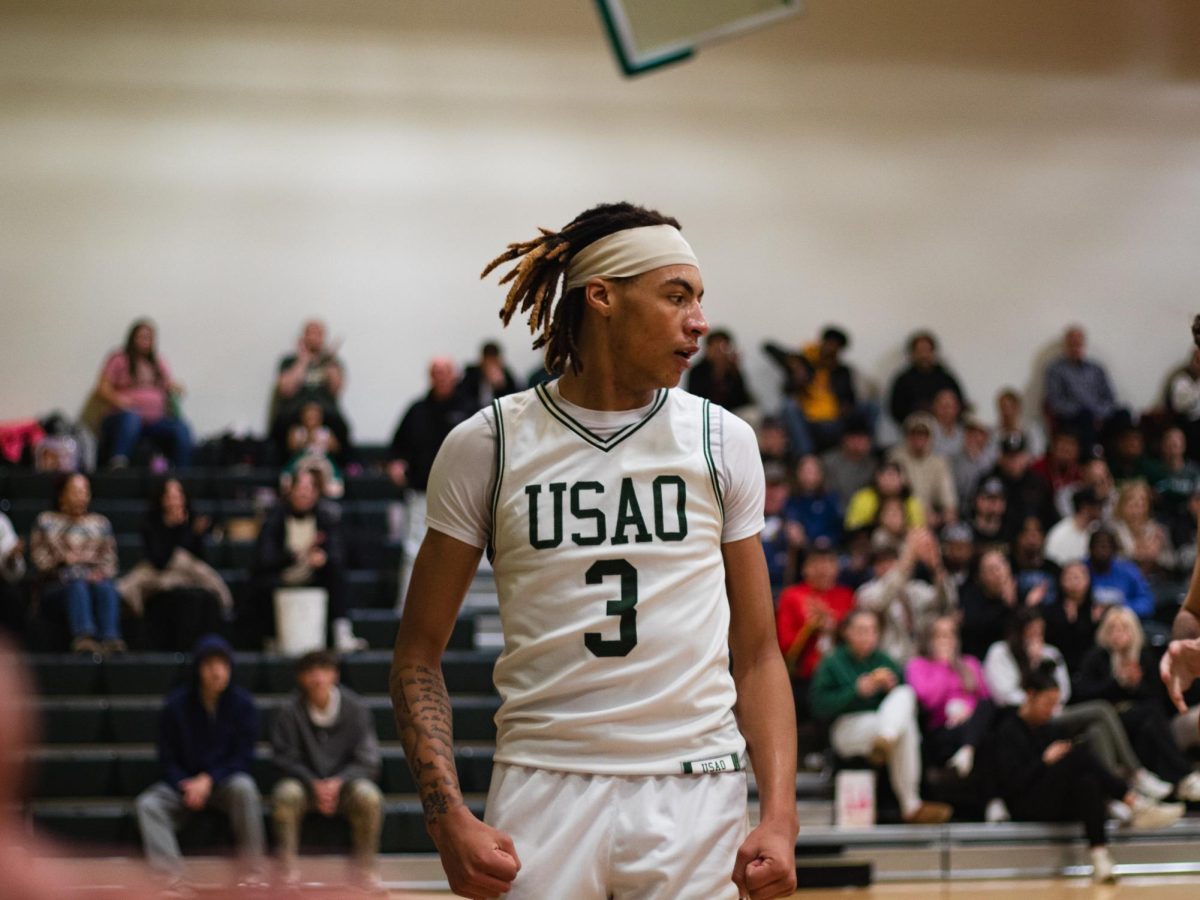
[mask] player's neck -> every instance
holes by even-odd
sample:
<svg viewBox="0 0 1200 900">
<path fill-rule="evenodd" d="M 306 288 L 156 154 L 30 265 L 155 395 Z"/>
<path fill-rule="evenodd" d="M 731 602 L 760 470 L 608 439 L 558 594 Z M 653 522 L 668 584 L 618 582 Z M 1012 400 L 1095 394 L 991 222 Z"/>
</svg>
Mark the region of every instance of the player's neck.
<svg viewBox="0 0 1200 900">
<path fill-rule="evenodd" d="M 578 374 L 568 371 L 558 380 L 558 391 L 566 401 L 585 409 L 599 411 L 619 411 L 642 408 L 653 401 L 654 389 L 641 389 L 625 385 L 598 366 L 588 365 Z"/>
</svg>

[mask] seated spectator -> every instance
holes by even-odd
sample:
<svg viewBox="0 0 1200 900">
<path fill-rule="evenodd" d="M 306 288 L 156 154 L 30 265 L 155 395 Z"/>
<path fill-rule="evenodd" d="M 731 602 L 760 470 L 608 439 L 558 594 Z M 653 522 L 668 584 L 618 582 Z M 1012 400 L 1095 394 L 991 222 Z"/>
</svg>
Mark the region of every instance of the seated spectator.
<svg viewBox="0 0 1200 900">
<path fill-rule="evenodd" d="M 767 416 L 762 419 L 756 429 L 756 434 L 761 459 L 765 463 L 775 463 L 782 466 L 786 469 L 790 469 L 795 459 L 794 455 L 788 441 L 787 431 L 781 419 L 773 416 Z"/>
<path fill-rule="evenodd" d="M 168 694 L 161 717 L 158 750 L 162 779 L 137 796 L 136 813 L 142 841 L 150 866 L 167 881 L 167 888 L 178 896 L 195 896 L 184 878 L 184 868 L 176 833 L 196 811 L 216 809 L 228 817 L 243 870 L 243 885 L 265 887 L 263 872 L 264 835 L 260 794 L 251 773 L 259 716 L 252 696 L 244 688 L 231 684 L 232 647 L 216 634 L 201 637 L 193 651 L 193 674 L 190 682 Z"/>
<path fill-rule="evenodd" d="M 810 549 L 804 560 L 802 568 L 803 581 L 783 589 L 778 599 L 776 614 L 778 641 L 792 679 L 798 705 L 806 698 L 808 685 L 818 664 L 832 647 L 838 626 L 854 605 L 854 596 L 850 589 L 837 583 L 838 563 L 836 552 L 829 542 L 817 542 Z"/>
<path fill-rule="evenodd" d="M 493 400 L 518 391 L 520 387 L 514 375 L 505 364 L 500 346 L 495 341 L 488 341 L 481 346 L 479 361 L 465 366 L 458 388 L 465 404 L 477 409 L 489 406 Z"/>
<path fill-rule="evenodd" d="M 1024 414 L 1024 404 L 1022 395 L 1014 387 L 1005 387 L 998 390 L 995 400 L 998 423 L 993 435 L 997 451 L 1006 440 L 1018 435 L 1031 454 L 1039 455 L 1044 446 L 1043 437 L 1035 423 L 1027 421 Z"/>
<path fill-rule="evenodd" d="M 1136 564 L 1148 580 L 1156 576 L 1170 577 L 1176 574 L 1178 567 L 1177 557 L 1167 529 L 1160 523 L 1151 517 L 1153 494 L 1148 484 L 1140 480 L 1129 480 L 1120 485 L 1111 529 L 1117 538 L 1120 554 Z"/>
<path fill-rule="evenodd" d="M 1061 689 L 1051 662 L 1029 673 L 1023 681 L 1023 698 L 1016 715 L 1003 718 L 995 738 L 1004 751 L 997 754 L 998 782 L 1003 800 L 1016 820 L 1049 822 L 1081 821 L 1085 828 L 1093 866 L 1093 880 L 1099 884 L 1116 881 L 1105 827 L 1109 801 L 1121 801 L 1132 811 L 1131 826 L 1148 829 L 1167 827 L 1182 816 L 1182 807 L 1157 804 L 1140 796 L 1095 757 L 1086 746 L 1074 745 L 1067 731 L 1054 722 L 1055 710 L 1061 706 Z"/>
<path fill-rule="evenodd" d="M 764 525 L 760 535 L 764 550 L 773 595 L 778 595 L 779 591 L 794 578 L 797 556 L 800 550 L 807 542 L 802 526 L 786 517 L 786 506 L 789 495 L 789 487 L 784 469 L 781 464 L 772 462 L 764 466 L 765 493 L 764 498 Z"/>
<path fill-rule="evenodd" d="M 1056 598 L 1059 567 L 1045 559 L 1043 551 L 1045 536 L 1039 520 L 1035 517 L 1027 517 L 1013 542 L 1012 551 L 1012 566 L 1019 596 L 1025 598 L 1026 605 L 1042 605 L 1053 604 Z"/>
<path fill-rule="evenodd" d="M 295 884 L 299 882 L 298 856 L 301 827 L 305 814 L 311 810 L 328 817 L 340 815 L 349 820 L 352 838 L 354 883 L 372 890 L 381 889 L 375 867 L 382 825 L 382 795 L 375 782 L 380 772 L 380 754 L 371 711 L 360 696 L 339 683 L 338 659 L 330 651 L 315 650 L 300 658 L 296 672 L 298 689 L 276 715 L 271 730 L 272 760 L 283 776 L 272 792 L 272 818 L 284 884 Z"/>
<path fill-rule="evenodd" d="M 837 497 L 826 489 L 824 483 L 824 473 L 820 459 L 811 455 L 800 458 L 795 470 L 795 487 L 786 503 L 785 514 L 788 522 L 798 524 L 802 530 L 803 541 L 801 546 L 805 546 L 820 538 L 827 539 L 836 545 L 840 542 L 842 534 L 842 512 Z"/>
<path fill-rule="evenodd" d="M 318 402 L 305 403 L 300 412 L 299 421 L 288 430 L 287 439 L 289 458 L 281 475 L 281 488 L 285 493 L 289 488 L 296 471 L 302 468 L 312 469 L 319 474 L 325 496 L 336 500 L 344 494 L 342 474 L 335 461 L 340 451 L 340 445 L 332 430 L 324 425 L 324 413 Z"/>
<path fill-rule="evenodd" d="M 1179 533 L 1190 533 L 1195 517 L 1188 512 L 1189 499 L 1200 489 L 1200 465 L 1185 456 L 1187 446 L 1183 431 L 1175 426 L 1164 431 L 1161 442 L 1161 459 L 1150 469 L 1149 482 L 1158 500 L 1159 512 L 1176 547 L 1180 546 Z"/>
<path fill-rule="evenodd" d="M 914 412 L 930 410 L 935 396 L 940 390 L 948 389 L 957 396 L 960 406 L 966 406 L 964 395 L 956 378 L 938 359 L 936 337 L 929 331 L 919 331 L 910 336 L 908 343 L 909 366 L 897 374 L 890 389 L 889 412 L 895 424 L 900 425 Z"/>
<path fill-rule="evenodd" d="M 287 438 L 290 427 L 299 422 L 302 409 L 309 403 L 315 403 L 322 409 L 323 421 L 337 439 L 340 461 L 345 461 L 350 451 L 349 426 L 339 407 L 339 399 L 345 386 L 345 366 L 337 354 L 337 348 L 326 344 L 326 329 L 323 322 L 314 319 L 305 322 L 294 353 L 284 357 L 279 364 L 272 405 L 270 433 L 283 458 L 287 458 Z"/>
<path fill-rule="evenodd" d="M 1073 694 L 1078 701 L 1105 700 L 1113 705 L 1137 756 L 1151 772 L 1175 787 L 1175 798 L 1187 802 L 1200 802 L 1200 777 L 1175 743 L 1166 713 L 1167 703 L 1166 690 L 1158 675 L 1158 661 L 1150 647 L 1146 645 L 1140 622 L 1127 607 L 1112 607 L 1103 616 L 1096 635 L 1096 644 L 1085 657 L 1073 680 Z"/>
<path fill-rule="evenodd" d="M 902 818 L 909 823 L 938 824 L 949 820 L 953 810 L 945 804 L 922 801 L 919 792 L 921 776 L 921 737 L 918 725 L 916 696 L 912 688 L 904 683 L 897 664 L 878 649 L 879 627 L 875 613 L 858 608 L 848 615 L 842 627 L 842 641 L 818 666 L 810 688 L 810 702 L 814 715 L 831 722 L 830 739 L 834 751 L 843 758 L 866 756 L 874 764 L 886 764 L 892 788 L 900 804 Z"/>
<path fill-rule="evenodd" d="M 24 553 L 24 542 L 17 534 L 8 516 L 0 511 L 0 630 L 8 631 L 11 636 L 24 634 L 26 612 L 22 593 L 18 587 L 26 572 L 26 563 Z"/>
<path fill-rule="evenodd" d="M 934 420 L 931 452 L 949 461 L 963 450 L 965 429 L 961 421 L 962 409 L 957 393 L 947 388 L 943 388 L 934 395 L 930 411 Z"/>
<path fill-rule="evenodd" d="M 193 445 L 190 428 L 177 412 L 176 405 L 183 389 L 172 377 L 165 360 L 157 354 L 155 325 L 147 319 L 139 319 L 131 325 L 123 348 L 112 352 L 103 364 L 95 390 L 96 395 L 108 409 L 100 427 L 109 465 L 115 467 L 128 466 L 140 439 L 144 436 L 159 446 L 176 467 L 187 467 L 190 463 Z"/>
<path fill-rule="evenodd" d="M 1102 528 L 1093 532 L 1089 540 L 1089 553 L 1087 563 L 1091 577 L 1093 597 L 1096 603 L 1101 606 L 1123 605 L 1132 609 L 1140 618 L 1147 619 L 1153 616 L 1155 605 L 1153 593 L 1138 567 L 1131 561 L 1117 557 L 1117 539 L 1111 530 Z"/>
<path fill-rule="evenodd" d="M 1086 558 L 1091 535 L 1101 524 L 1101 505 L 1091 488 L 1083 488 L 1073 493 L 1072 498 L 1073 511 L 1071 515 L 1058 521 L 1047 533 L 1043 552 L 1047 559 L 1061 567 L 1073 562 Z"/>
<path fill-rule="evenodd" d="M 912 490 L 913 496 L 921 502 L 925 511 L 927 523 L 936 528 L 945 522 L 955 521 L 958 517 L 958 499 L 952 475 L 946 459 L 932 452 L 932 436 L 935 425 L 933 417 L 926 413 L 913 413 L 904 423 L 904 441 L 889 452 L 888 459 L 901 467 Z"/>
<path fill-rule="evenodd" d="M 1070 672 L 1077 672 L 1084 656 L 1094 646 L 1096 626 L 1104 609 L 1092 602 L 1090 571 L 1082 560 L 1077 560 L 1064 565 L 1058 575 L 1056 597 L 1041 607 L 1045 623 L 1047 641 L 1059 649 Z"/>
<path fill-rule="evenodd" d="M 976 493 L 979 482 L 994 466 L 996 459 L 996 449 L 990 443 L 991 432 L 984 423 L 972 416 L 968 416 L 962 425 L 962 445 L 959 451 L 949 458 L 960 508 L 969 503 Z"/>
<path fill-rule="evenodd" d="M 893 556 L 898 555 L 909 532 L 904 503 L 900 497 L 885 497 L 880 502 L 875 519 L 871 527 L 870 543 L 873 554 L 883 550 L 889 551 Z"/>
<path fill-rule="evenodd" d="M 941 530 L 941 552 L 943 565 L 956 590 L 959 590 L 968 582 L 975 559 L 976 551 L 972 530 L 967 524 L 959 522 L 948 525 Z"/>
<path fill-rule="evenodd" d="M 874 575 L 872 564 L 871 532 L 868 527 L 845 533 L 843 541 L 843 552 L 839 558 L 839 567 L 838 582 L 853 591 L 871 579 Z"/>
<path fill-rule="evenodd" d="M 56 487 L 56 508 L 38 515 L 31 537 L 30 556 L 41 586 L 40 603 L 65 609 L 72 651 L 90 654 L 123 653 L 126 648 L 120 630 L 120 600 L 113 582 L 118 567 L 115 537 L 107 517 L 87 511 L 91 498 L 90 482 L 84 474 L 74 473 L 61 478 Z"/>
<path fill-rule="evenodd" d="M 908 662 L 905 669 L 905 681 L 912 686 L 918 700 L 925 729 L 924 747 L 927 760 L 934 766 L 951 766 L 963 779 L 970 775 L 974 765 L 976 752 L 991 726 L 995 710 L 990 698 L 979 659 L 961 654 L 956 623 L 954 616 L 943 616 L 930 621 L 922 635 L 920 653 Z"/>
<path fill-rule="evenodd" d="M 1092 491 L 1100 507 L 1100 520 L 1105 523 L 1110 522 L 1115 509 L 1117 491 L 1110 471 L 1101 451 L 1083 462 L 1081 479 L 1077 484 L 1063 488 L 1054 498 L 1055 508 L 1061 517 L 1070 516 L 1073 510 L 1072 498 L 1077 491 L 1087 489 Z"/>
<path fill-rule="evenodd" d="M 857 589 L 855 596 L 856 605 L 874 612 L 881 622 L 880 650 L 900 665 L 906 664 L 916 653 L 918 637 L 926 631 L 935 619 L 955 613 L 957 606 L 957 593 L 955 585 L 944 569 L 938 544 L 932 533 L 926 528 L 917 528 L 909 532 L 898 557 L 890 548 L 878 550 L 874 557 L 875 578 Z"/>
<path fill-rule="evenodd" d="M 207 563 L 204 538 L 211 524 L 207 516 L 194 516 L 181 482 L 171 477 L 161 483 L 151 498 L 142 532 L 144 559 L 117 582 L 117 591 L 135 615 L 156 618 L 153 612 L 147 613 L 147 607 L 165 601 L 173 606 L 156 617 L 171 624 L 171 646 L 158 649 L 182 650 L 191 646 L 200 635 L 216 630 L 222 619 L 231 619 L 233 610 L 233 600 L 229 589 L 218 573 Z M 182 609 L 177 604 L 190 602 L 173 591 L 192 590 L 199 592 L 191 608 Z"/>
<path fill-rule="evenodd" d="M 1033 462 L 1031 470 L 1045 481 L 1054 497 L 1064 490 L 1075 487 L 1082 481 L 1081 450 L 1078 435 L 1066 429 L 1057 432 L 1052 436 L 1047 453 Z"/>
<path fill-rule="evenodd" d="M 1131 777 L 1136 790 L 1159 801 L 1170 794 L 1172 785 L 1158 778 L 1146 769 L 1133 749 L 1112 705 L 1104 700 L 1085 700 L 1064 706 L 1071 697 L 1070 677 L 1060 650 L 1045 642 L 1045 626 L 1039 609 L 1026 607 L 1017 611 L 1009 621 L 1006 639 L 993 645 L 984 659 L 984 675 L 994 701 L 1001 706 L 1020 707 L 1026 698 L 1024 686 L 1030 674 L 1044 665 L 1051 669 L 1059 690 L 1059 706 L 1054 711 L 1054 720 L 1074 737 L 1085 735 L 1093 751 L 1110 770 Z"/>
<path fill-rule="evenodd" d="M 793 450 L 801 456 L 823 452 L 837 444 L 847 420 L 860 412 L 852 370 L 841 360 L 840 355 L 848 345 L 849 338 L 843 330 L 832 326 L 824 328 L 819 341 L 805 346 L 798 354 L 770 342 L 764 343 L 763 350 L 785 371 L 784 400 L 781 415 L 786 424 Z"/>
<path fill-rule="evenodd" d="M 1006 554 L 999 550 L 987 550 L 979 556 L 977 577 L 965 585 L 960 594 L 960 604 L 962 611 L 961 640 L 964 653 L 981 658 L 995 642 L 1003 639 L 1007 620 L 1019 601 L 1016 585 Z"/>
<path fill-rule="evenodd" d="M 844 508 L 855 493 L 870 484 L 877 465 L 872 449 L 872 439 L 870 427 L 861 417 L 853 417 L 845 423 L 839 445 L 826 451 L 820 457 L 825 473 L 825 485 L 837 498 L 840 505 Z"/>
<path fill-rule="evenodd" d="M 686 377 L 686 389 L 697 396 L 704 397 L 728 410 L 733 411 L 754 406 L 755 400 L 747 388 L 731 333 L 721 329 L 713 329 L 705 336 L 703 356 L 688 370 Z"/>
<path fill-rule="evenodd" d="M 1010 541 L 1010 537 L 1006 532 L 1006 519 L 1007 499 L 1003 483 L 996 477 L 992 476 L 987 478 L 981 483 L 975 496 L 970 526 L 974 543 L 979 551 L 994 548 L 1005 547 Z"/>
<path fill-rule="evenodd" d="M 997 477 L 1003 486 L 1006 500 L 1004 522 L 1004 532 L 1010 540 L 1027 516 L 1036 516 L 1047 529 L 1059 518 L 1050 489 L 1043 480 L 1031 470 L 1031 458 L 1024 440 L 1020 435 L 1009 435 L 1000 442 L 1000 453 L 996 465 L 986 478 Z"/>
<path fill-rule="evenodd" d="M 1194 460 L 1200 459 L 1200 347 L 1192 347 L 1188 364 L 1175 372 L 1170 376 L 1167 389 L 1167 406 L 1187 438 L 1186 442 L 1190 457 Z"/>
<path fill-rule="evenodd" d="M 844 525 L 847 532 L 872 525 L 876 520 L 882 500 L 891 497 L 899 498 L 904 504 L 906 524 L 909 528 L 924 525 L 926 521 L 922 504 L 913 496 L 900 466 L 893 462 L 883 462 L 877 467 L 871 484 L 854 493 L 847 507 Z"/>
<path fill-rule="evenodd" d="M 1104 432 L 1105 426 L 1117 410 L 1114 393 L 1106 370 L 1098 363 L 1086 358 L 1086 336 L 1082 326 L 1072 325 L 1065 330 L 1063 338 L 1063 355 L 1048 365 L 1045 374 L 1045 407 L 1052 424 L 1051 431 L 1067 428 L 1076 431 L 1084 448 L 1090 448 Z"/>
<path fill-rule="evenodd" d="M 255 547 L 252 580 L 254 608 L 249 611 L 258 639 L 273 639 L 275 632 L 274 594 L 279 588 L 320 587 L 326 591 L 333 646 L 341 653 L 365 649 L 365 642 L 355 637 L 348 617 L 346 548 L 337 511 L 319 504 L 320 488 L 317 477 L 311 470 L 303 469 L 296 474 L 291 490 L 268 515 L 260 530 Z"/>
<path fill-rule="evenodd" d="M 1118 487 L 1131 480 L 1148 480 L 1153 472 L 1153 463 L 1146 454 L 1144 437 L 1140 428 L 1122 414 L 1115 417 L 1111 438 L 1107 441 L 1108 451 L 1107 457 L 1109 468 Z"/>
</svg>

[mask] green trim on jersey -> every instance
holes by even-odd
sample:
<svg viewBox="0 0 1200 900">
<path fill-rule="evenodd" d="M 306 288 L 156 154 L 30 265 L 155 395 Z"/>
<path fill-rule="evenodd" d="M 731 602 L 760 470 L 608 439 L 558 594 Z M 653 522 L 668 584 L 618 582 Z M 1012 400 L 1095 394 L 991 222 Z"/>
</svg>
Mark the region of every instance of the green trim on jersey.
<svg viewBox="0 0 1200 900">
<path fill-rule="evenodd" d="M 644 426 L 665 404 L 669 392 L 665 389 L 659 389 L 649 410 L 643 418 L 626 426 L 607 438 L 602 438 L 589 430 L 556 404 L 545 383 L 535 386 L 535 393 L 549 414 L 565 427 L 572 431 L 596 448 L 606 452 L 612 449 Z"/>
<path fill-rule="evenodd" d="M 502 480 L 505 462 L 505 439 L 501 406 L 498 398 L 492 401 L 496 423 L 495 460 L 495 476 L 493 494 L 491 506 L 491 527 L 487 549 L 487 554 L 489 561 L 493 560 L 495 555 L 495 532 Z"/>
<path fill-rule="evenodd" d="M 711 447 L 710 408 L 710 400 L 704 399 L 702 407 L 702 435 L 704 455 L 719 510 L 723 521 L 725 514 L 723 500 Z"/>
</svg>

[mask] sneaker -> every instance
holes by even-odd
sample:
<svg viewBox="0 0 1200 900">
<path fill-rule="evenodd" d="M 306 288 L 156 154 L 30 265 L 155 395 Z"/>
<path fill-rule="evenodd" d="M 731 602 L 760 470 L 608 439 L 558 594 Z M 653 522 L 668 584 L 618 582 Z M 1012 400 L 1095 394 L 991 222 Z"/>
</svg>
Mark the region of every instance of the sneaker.
<svg viewBox="0 0 1200 900">
<path fill-rule="evenodd" d="M 1093 867 L 1092 879 L 1095 884 L 1115 884 L 1118 880 L 1114 867 L 1112 859 L 1107 847 L 1095 847 L 1090 850 Z"/>
<path fill-rule="evenodd" d="M 1162 803 L 1141 799 L 1133 805 L 1133 815 L 1128 827 L 1137 830 L 1155 830 L 1168 828 L 1180 819 L 1185 811 L 1185 805 L 1181 803 Z"/>
<path fill-rule="evenodd" d="M 905 822 L 912 824 L 941 824 L 947 822 L 953 814 L 953 808 L 947 804 L 929 801 L 922 801 L 921 805 L 911 814 L 904 817 Z"/>
<path fill-rule="evenodd" d="M 106 656 L 123 654 L 127 652 L 127 647 L 124 641 L 119 638 L 102 641 L 101 646 L 102 653 Z"/>
<path fill-rule="evenodd" d="M 1190 803 L 1200 802 L 1200 772 L 1192 772 L 1180 781 L 1176 786 L 1175 791 L 1175 795 L 1178 800 Z"/>
<path fill-rule="evenodd" d="M 341 618 L 333 620 L 333 637 L 334 649 L 340 653 L 353 653 L 368 649 L 368 643 L 365 639 L 357 637 L 353 634 L 350 620 L 346 618 Z"/>
<path fill-rule="evenodd" d="M 999 798 L 993 798 L 987 805 L 985 812 L 985 821 L 994 824 L 1010 821 L 1011 817 L 1010 813 L 1004 801 Z"/>
<path fill-rule="evenodd" d="M 1139 769 L 1135 774 L 1131 785 L 1134 790 L 1153 800 L 1160 801 L 1170 795 L 1173 789 L 1172 785 L 1154 775 L 1145 769 Z"/>
<path fill-rule="evenodd" d="M 1133 816 L 1133 811 L 1130 806 L 1123 802 L 1118 800 L 1114 800 L 1109 802 L 1107 807 L 1108 817 L 1116 821 L 1120 826 L 1127 826 L 1132 822 Z"/>
<path fill-rule="evenodd" d="M 86 635 L 81 635 L 73 639 L 71 646 L 71 650 L 76 653 L 96 655 L 101 654 L 102 650 L 101 645 L 90 636 Z"/>
</svg>

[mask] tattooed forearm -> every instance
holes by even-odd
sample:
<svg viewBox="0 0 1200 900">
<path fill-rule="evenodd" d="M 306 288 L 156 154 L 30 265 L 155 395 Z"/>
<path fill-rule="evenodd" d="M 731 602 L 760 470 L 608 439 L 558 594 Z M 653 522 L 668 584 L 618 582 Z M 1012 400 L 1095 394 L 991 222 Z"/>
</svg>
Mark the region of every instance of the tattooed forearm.
<svg viewBox="0 0 1200 900">
<path fill-rule="evenodd" d="M 445 813 L 463 803 L 454 762 L 451 707 L 441 669 L 418 663 L 395 663 L 391 672 L 390 687 L 399 736 L 403 746 L 408 764 L 421 797 L 427 827 L 434 826 Z"/>
</svg>

